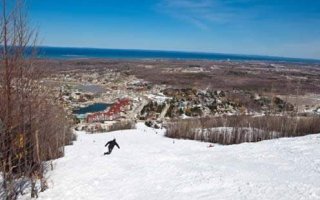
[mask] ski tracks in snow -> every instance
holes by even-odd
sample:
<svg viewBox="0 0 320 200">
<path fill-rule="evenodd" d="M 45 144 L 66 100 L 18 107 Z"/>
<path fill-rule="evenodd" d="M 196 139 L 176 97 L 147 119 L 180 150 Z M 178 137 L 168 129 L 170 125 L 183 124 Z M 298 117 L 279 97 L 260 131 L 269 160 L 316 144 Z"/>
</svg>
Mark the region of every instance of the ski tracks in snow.
<svg viewBox="0 0 320 200">
<path fill-rule="evenodd" d="M 66 147 L 66 156 L 53 162 L 56 168 L 49 173 L 49 189 L 43 193 L 40 193 L 39 199 L 59 200 L 64 199 L 98 199 L 132 200 L 137 199 L 159 200 L 166 199 L 178 200 L 189 199 L 305 199 L 320 199 L 320 175 L 319 171 L 320 153 L 319 135 L 314 135 L 297 138 L 286 138 L 275 140 L 227 146 L 216 145 L 212 148 L 207 148 L 208 144 L 194 141 L 169 139 L 163 136 L 163 130 L 154 130 L 139 123 L 136 130 L 129 130 L 93 135 L 79 133 L 78 138 L 74 145 Z M 107 150 L 104 146 L 106 142 L 115 137 L 121 149 L 115 148 L 110 156 L 100 156 Z"/>
</svg>

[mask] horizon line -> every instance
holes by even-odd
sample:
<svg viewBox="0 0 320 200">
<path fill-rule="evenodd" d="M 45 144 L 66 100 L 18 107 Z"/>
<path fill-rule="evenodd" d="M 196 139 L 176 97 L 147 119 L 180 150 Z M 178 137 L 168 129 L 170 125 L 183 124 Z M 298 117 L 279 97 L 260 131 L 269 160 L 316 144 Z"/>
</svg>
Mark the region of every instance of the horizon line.
<svg viewBox="0 0 320 200">
<path fill-rule="evenodd" d="M 114 48 L 96 47 L 92 47 L 66 46 L 44 45 L 34 46 L 37 48 L 61 48 L 78 49 L 82 49 L 103 50 L 116 50 L 120 51 L 122 50 L 141 51 L 160 52 L 164 52 L 171 53 L 169 52 L 176 53 L 183 53 L 198 54 L 219 55 L 243 56 L 250 57 L 259 57 L 264 58 L 262 57 L 269 58 L 276 58 L 281 59 L 279 58 L 285 59 L 300 60 L 304 60 L 315 61 L 320 62 L 320 58 L 300 57 L 281 56 L 277 55 L 248 54 L 234 53 L 225 53 L 209 51 L 205 51 L 185 50 L 164 50 L 158 49 L 128 48 Z"/>
</svg>

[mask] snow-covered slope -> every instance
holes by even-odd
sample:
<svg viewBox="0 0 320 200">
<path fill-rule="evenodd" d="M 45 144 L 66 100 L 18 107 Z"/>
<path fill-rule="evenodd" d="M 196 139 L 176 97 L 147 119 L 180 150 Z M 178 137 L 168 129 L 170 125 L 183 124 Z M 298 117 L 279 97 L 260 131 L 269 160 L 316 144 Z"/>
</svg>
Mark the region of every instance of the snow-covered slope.
<svg viewBox="0 0 320 200">
<path fill-rule="evenodd" d="M 103 199 L 116 200 L 147 199 L 168 199 L 172 200 L 193 199 L 308 199 L 320 199 L 320 135 L 313 135 L 304 137 L 266 141 L 255 143 L 226 146 L 216 145 L 210 149 L 207 143 L 183 140 L 175 140 L 163 137 L 162 133 L 146 127 L 142 124 L 138 124 L 136 130 L 119 131 L 110 133 L 92 135 L 79 133 L 78 139 L 73 146 L 67 147 L 65 157 L 55 161 L 55 170 L 49 173 L 49 185 L 50 189 L 40 194 L 39 199 L 54 199 L 58 200 L 67 199 Z M 112 154 L 108 156 L 102 156 L 105 150 L 104 144 L 115 137 L 121 148 L 115 148 Z"/>
</svg>

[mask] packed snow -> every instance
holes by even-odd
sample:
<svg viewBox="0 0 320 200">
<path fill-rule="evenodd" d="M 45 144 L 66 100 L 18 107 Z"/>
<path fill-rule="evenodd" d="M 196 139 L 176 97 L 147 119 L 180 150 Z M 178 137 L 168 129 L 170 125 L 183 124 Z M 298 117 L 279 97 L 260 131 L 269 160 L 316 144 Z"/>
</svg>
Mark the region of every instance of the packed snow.
<svg viewBox="0 0 320 200">
<path fill-rule="evenodd" d="M 39 199 L 55 200 L 68 199 L 86 200 L 90 199 L 99 200 L 106 199 L 123 200 L 144 199 L 148 200 L 165 199 L 177 200 L 190 199 L 306 199 L 320 199 L 320 135 L 313 135 L 296 138 L 286 138 L 255 143 L 248 143 L 237 145 L 225 146 L 186 140 L 174 140 L 163 136 L 163 130 L 150 129 L 139 122 L 136 129 L 100 134 L 93 134 L 78 133 L 78 139 L 73 146 L 66 147 L 66 156 L 54 162 L 54 170 L 49 172 L 48 177 L 49 189 L 39 195 Z M 103 153 L 108 150 L 104 146 L 106 142 L 116 138 L 121 149 L 115 148 L 111 155 L 103 156 Z"/>
</svg>

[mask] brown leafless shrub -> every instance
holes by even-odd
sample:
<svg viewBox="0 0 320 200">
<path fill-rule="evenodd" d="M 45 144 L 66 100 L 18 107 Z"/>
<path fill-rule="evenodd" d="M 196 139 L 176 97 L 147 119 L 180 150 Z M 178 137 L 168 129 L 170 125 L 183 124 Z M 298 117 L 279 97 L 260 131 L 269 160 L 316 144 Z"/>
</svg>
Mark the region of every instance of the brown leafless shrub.
<svg viewBox="0 0 320 200">
<path fill-rule="evenodd" d="M 136 122 L 132 121 L 126 120 L 128 121 L 120 121 L 113 124 L 109 127 L 108 131 L 114 131 L 121 130 L 134 129 L 135 127 L 135 123 Z"/>
<path fill-rule="evenodd" d="M 302 136 L 310 134 L 320 133 L 320 117 L 316 116 L 310 117 L 271 116 L 261 116 L 257 117 L 251 116 L 226 116 L 224 117 L 218 117 L 182 120 L 176 121 L 169 124 L 166 133 L 166 137 L 176 138 L 189 139 L 222 144 L 226 145 L 233 144 L 237 144 L 247 142 L 255 142 L 283 137 L 291 137 Z"/>
</svg>

